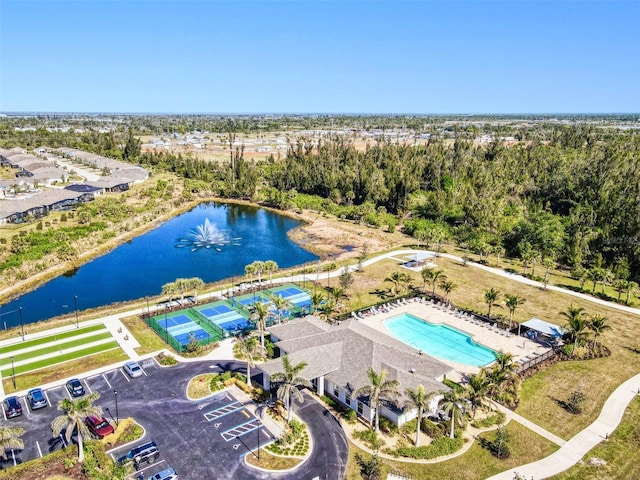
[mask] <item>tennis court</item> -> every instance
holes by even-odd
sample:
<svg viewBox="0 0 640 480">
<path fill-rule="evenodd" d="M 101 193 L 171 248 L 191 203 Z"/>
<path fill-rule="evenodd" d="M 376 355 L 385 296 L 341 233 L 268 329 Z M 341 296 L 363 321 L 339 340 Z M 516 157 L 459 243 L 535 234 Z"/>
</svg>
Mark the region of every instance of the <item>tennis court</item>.
<svg viewBox="0 0 640 480">
<path fill-rule="evenodd" d="M 254 304 L 259 302 L 264 303 L 271 303 L 271 300 L 265 295 L 261 292 L 254 294 L 249 294 L 239 297 L 235 297 L 235 301 L 244 307 L 248 307 Z"/>
<path fill-rule="evenodd" d="M 276 295 L 280 295 L 287 300 L 292 304 L 300 308 L 307 307 L 311 305 L 311 300 L 310 296 L 307 292 L 292 284 L 290 285 L 286 285 L 279 289 L 277 288 L 270 290 Z"/>
<path fill-rule="evenodd" d="M 237 311 L 228 306 L 225 302 L 217 302 L 212 304 L 208 304 L 202 307 L 195 308 L 199 312 L 221 328 L 227 331 L 233 331 L 242 330 L 252 325 L 247 319 L 247 318 Z"/>
<path fill-rule="evenodd" d="M 182 346 L 189 344 L 192 334 L 198 341 L 207 339 L 211 337 L 211 335 L 188 317 L 182 313 L 178 315 L 157 320 L 158 324 Z"/>
</svg>

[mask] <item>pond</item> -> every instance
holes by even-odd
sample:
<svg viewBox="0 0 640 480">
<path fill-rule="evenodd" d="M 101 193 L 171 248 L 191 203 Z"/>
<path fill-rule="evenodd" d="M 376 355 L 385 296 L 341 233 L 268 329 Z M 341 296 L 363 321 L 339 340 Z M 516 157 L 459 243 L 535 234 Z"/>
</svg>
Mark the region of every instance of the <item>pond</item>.
<svg viewBox="0 0 640 480">
<path fill-rule="evenodd" d="M 234 276 L 243 276 L 245 266 L 256 260 L 274 260 L 281 269 L 316 260 L 316 256 L 288 239 L 287 232 L 302 223 L 294 219 L 252 206 L 209 202 L 201 204 L 193 209 L 162 224 L 158 227 L 118 247 L 106 255 L 95 259 L 76 270 L 68 272 L 2 306 L 0 313 L 3 328 L 19 325 L 21 306 L 22 321 L 27 324 L 75 311 L 75 303 L 80 310 L 161 294 L 162 285 L 180 278 L 198 277 L 207 283 Z"/>
</svg>

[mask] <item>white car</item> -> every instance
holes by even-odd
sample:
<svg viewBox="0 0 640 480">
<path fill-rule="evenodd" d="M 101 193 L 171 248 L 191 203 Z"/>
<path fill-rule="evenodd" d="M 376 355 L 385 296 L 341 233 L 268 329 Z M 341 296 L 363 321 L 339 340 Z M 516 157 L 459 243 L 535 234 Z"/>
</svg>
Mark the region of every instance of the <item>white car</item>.
<svg viewBox="0 0 640 480">
<path fill-rule="evenodd" d="M 149 480 L 177 480 L 178 476 L 173 468 L 168 468 L 164 470 L 151 476 Z"/>
<path fill-rule="evenodd" d="M 143 371 L 138 363 L 134 361 L 133 361 L 125 363 L 124 365 L 124 369 L 131 378 L 135 378 L 143 375 Z"/>
</svg>

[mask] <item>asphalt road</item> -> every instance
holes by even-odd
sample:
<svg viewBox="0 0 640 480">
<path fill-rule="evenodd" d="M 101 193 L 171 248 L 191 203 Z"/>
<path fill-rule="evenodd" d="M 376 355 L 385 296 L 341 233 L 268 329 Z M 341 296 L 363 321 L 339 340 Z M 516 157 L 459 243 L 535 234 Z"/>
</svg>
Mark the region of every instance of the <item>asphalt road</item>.
<svg viewBox="0 0 640 480">
<path fill-rule="evenodd" d="M 146 429 L 146 436 L 135 445 L 153 440 L 159 445 L 160 457 L 156 463 L 140 469 L 146 478 L 169 466 L 173 467 L 183 480 L 270 479 L 305 480 L 338 480 L 344 478 L 348 449 L 344 432 L 335 418 L 306 393 L 304 404 L 294 406 L 294 410 L 309 426 L 313 444 L 311 456 L 295 471 L 282 474 L 266 473 L 247 467 L 243 457 L 257 447 L 273 440 L 271 433 L 239 402 L 227 392 L 196 402 L 186 399 L 186 388 L 189 380 L 197 374 L 231 369 L 245 370 L 239 362 L 215 362 L 209 361 L 179 364 L 169 368 L 163 368 L 151 361 L 143 365 L 144 375 L 131 380 L 121 368 L 81 380 L 88 391 L 99 392 L 101 396 L 97 403 L 102 407 L 108 420 L 132 417 Z M 8 425 L 25 427 L 23 452 L 15 452 L 15 462 L 20 463 L 39 457 L 66 445 L 63 438 L 52 439 L 50 425 L 53 418 L 62 413 L 56 409 L 58 400 L 69 396 L 64 386 L 44 391 L 51 406 L 34 412 L 29 409 L 25 398 L 20 398 L 24 413 L 22 417 L 6 420 Z M 110 452 L 116 459 L 128 451 L 130 447 Z M 3 464 L 5 468 L 14 464 L 14 457 L 11 453 L 8 461 Z"/>
</svg>

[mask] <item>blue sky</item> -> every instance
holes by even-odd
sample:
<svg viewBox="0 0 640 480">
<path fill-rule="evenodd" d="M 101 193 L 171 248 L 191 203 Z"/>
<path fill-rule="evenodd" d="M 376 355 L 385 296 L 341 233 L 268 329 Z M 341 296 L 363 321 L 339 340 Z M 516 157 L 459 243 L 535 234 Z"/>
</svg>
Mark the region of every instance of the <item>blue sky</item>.
<svg viewBox="0 0 640 480">
<path fill-rule="evenodd" d="M 1 0 L 0 5 L 0 111 L 245 113 L 250 112 L 404 113 L 589 113 L 640 112 L 640 2 L 516 1 L 416 2 L 198 1 L 57 1 Z"/>
</svg>

